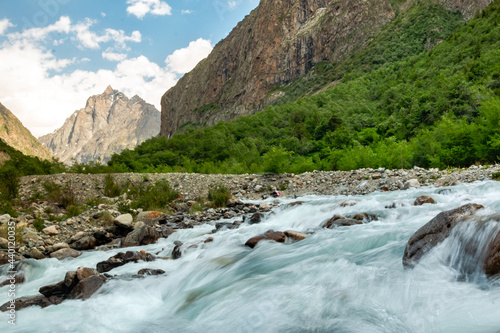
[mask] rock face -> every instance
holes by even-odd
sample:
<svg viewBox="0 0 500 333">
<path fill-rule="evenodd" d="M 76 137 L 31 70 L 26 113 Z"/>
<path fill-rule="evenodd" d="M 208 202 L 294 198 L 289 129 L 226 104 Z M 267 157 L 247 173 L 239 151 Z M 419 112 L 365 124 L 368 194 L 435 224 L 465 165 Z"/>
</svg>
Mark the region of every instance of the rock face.
<svg viewBox="0 0 500 333">
<path fill-rule="evenodd" d="M 16 116 L 2 104 L 0 104 L 0 137 L 5 143 L 26 155 L 35 156 L 46 160 L 52 158 L 52 153 L 35 138 L 27 128 L 26 129 Z M 0 155 L 0 164 L 11 158 L 6 153 Z"/>
<path fill-rule="evenodd" d="M 413 267 L 420 258 L 431 249 L 446 239 L 450 234 L 453 228 L 465 217 L 472 215 L 480 209 L 485 208 L 481 205 L 475 204 L 468 204 L 452 210 L 443 212 L 439 214 L 433 219 L 415 232 L 409 240 L 405 249 L 403 260 L 403 265 L 406 267 Z"/>
<path fill-rule="evenodd" d="M 127 148 L 134 148 L 139 144 L 159 133 L 160 114 L 153 105 L 148 104 L 137 95 L 129 99 L 122 93 L 109 87 L 102 94 L 90 97 L 87 102 L 85 108 L 77 111 L 67 119 L 62 127 L 53 133 L 40 137 L 39 140 L 47 147 L 63 162 L 68 163 L 73 157 L 76 162 L 85 162 L 101 160 L 107 162 L 113 153 L 117 153 Z"/>
<path fill-rule="evenodd" d="M 169 137 L 183 126 L 202 124 L 210 125 L 256 112 L 279 97 L 279 93 L 270 93 L 275 87 L 286 84 L 306 74 L 318 63 L 324 61 L 339 61 L 366 45 L 370 38 L 396 17 L 395 12 L 408 7 L 407 3 L 417 0 L 404 1 L 401 7 L 391 5 L 395 1 L 381 0 L 261 0 L 259 6 L 240 22 L 226 38 L 217 44 L 211 54 L 178 82 L 176 86 L 167 91 L 162 98 L 161 135 Z M 493 0 L 434 0 L 450 10 L 461 11 L 467 19 L 482 8 L 486 7 Z"/>
</svg>

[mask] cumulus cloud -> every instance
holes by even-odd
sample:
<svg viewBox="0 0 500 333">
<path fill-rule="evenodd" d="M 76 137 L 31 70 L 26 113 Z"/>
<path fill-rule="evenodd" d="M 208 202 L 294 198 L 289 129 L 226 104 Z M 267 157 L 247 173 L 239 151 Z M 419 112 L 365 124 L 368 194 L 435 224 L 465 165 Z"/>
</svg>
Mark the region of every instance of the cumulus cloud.
<svg viewBox="0 0 500 333">
<path fill-rule="evenodd" d="M 201 38 L 197 40 L 190 42 L 188 47 L 177 50 L 171 55 L 166 58 L 165 62 L 170 71 L 180 74 L 186 73 L 192 70 L 196 65 L 200 61 L 205 58 L 209 55 L 213 48 L 210 41 Z"/>
<path fill-rule="evenodd" d="M 228 1 L 227 3 L 230 8 L 233 9 L 237 7 L 237 2 L 235 1 Z"/>
<path fill-rule="evenodd" d="M 127 8 L 127 12 L 135 16 L 141 20 L 146 14 L 150 13 L 153 15 L 162 16 L 167 15 L 171 15 L 172 8 L 165 2 L 160 0 L 127 0 L 127 4 L 130 4 Z"/>
<path fill-rule="evenodd" d="M 10 22 L 10 20 L 6 18 L 0 20 L 0 35 L 4 35 L 8 28 L 13 27 L 15 26 Z"/>
<path fill-rule="evenodd" d="M 181 10 L 181 14 L 184 15 L 188 14 L 192 14 L 194 12 L 191 10 Z"/>
<path fill-rule="evenodd" d="M 111 52 L 103 52 L 102 55 L 103 58 L 110 61 L 121 61 L 127 58 L 127 54 Z"/>
<path fill-rule="evenodd" d="M 83 107 L 90 96 L 102 93 L 108 85 L 123 92 L 130 97 L 137 95 L 160 109 L 160 100 L 162 95 L 177 82 L 179 76 L 193 68 L 197 62 L 208 55 L 212 48 L 210 41 L 199 39 L 190 43 L 187 47 L 176 51 L 166 58 L 165 64 L 161 66 L 143 56 L 127 59 L 125 52 L 115 51 L 129 41 L 140 40 L 140 34 L 128 36 L 109 28 L 103 35 L 93 34 L 84 43 L 85 38 L 77 34 L 87 29 L 79 30 L 63 17 L 58 24 L 35 31 L 25 31 L 23 37 L 13 34 L 7 35 L 7 40 L 0 45 L 0 72 L 2 76 L 0 83 L 0 102 L 13 111 L 23 123 L 36 136 L 46 134 L 60 127 L 74 111 Z M 34 41 L 33 36 L 47 36 L 47 32 L 42 29 L 54 31 L 67 31 L 82 45 L 92 46 L 99 45 L 108 40 L 114 44 L 102 53 L 103 58 L 117 62 L 115 69 L 102 69 L 95 71 L 78 70 L 68 71 L 68 66 L 91 61 L 87 58 L 59 59 L 50 50 L 53 41 L 48 40 L 45 44 Z M 115 48 L 116 41 L 111 41 L 112 38 L 122 39 Z"/>
</svg>

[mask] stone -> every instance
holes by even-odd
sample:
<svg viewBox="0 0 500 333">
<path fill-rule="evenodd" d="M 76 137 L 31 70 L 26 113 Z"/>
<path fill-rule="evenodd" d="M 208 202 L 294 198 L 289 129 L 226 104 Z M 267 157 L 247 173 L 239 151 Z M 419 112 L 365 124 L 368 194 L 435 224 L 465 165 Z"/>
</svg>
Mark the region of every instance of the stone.
<svg viewBox="0 0 500 333">
<path fill-rule="evenodd" d="M 61 242 L 59 243 L 57 243 L 52 246 L 53 251 L 57 251 L 64 248 L 70 248 L 70 247 L 67 243 Z"/>
<path fill-rule="evenodd" d="M 43 229 L 42 232 L 47 235 L 52 236 L 58 235 L 59 233 L 59 232 L 56 227 L 56 226 L 53 225 Z"/>
<path fill-rule="evenodd" d="M 487 252 L 486 259 L 484 265 L 484 269 L 487 276 L 491 277 L 495 277 L 500 275 L 500 231 L 497 235 L 492 241 Z"/>
<path fill-rule="evenodd" d="M 290 239 L 294 241 L 299 241 L 307 238 L 308 237 L 307 235 L 296 231 L 288 230 L 284 232 L 286 236 Z"/>
<path fill-rule="evenodd" d="M 210 243 L 214 241 L 214 238 L 213 237 L 209 237 L 203 242 L 206 243 Z"/>
<path fill-rule="evenodd" d="M 353 206 L 357 204 L 357 202 L 351 201 L 345 201 L 347 202 L 342 202 L 340 205 L 340 207 L 346 207 Z"/>
<path fill-rule="evenodd" d="M 418 180 L 416 179 L 410 179 L 404 184 L 403 189 L 404 190 L 406 190 L 412 188 L 417 188 L 421 186 Z"/>
<path fill-rule="evenodd" d="M 378 221 L 378 217 L 376 215 L 367 213 L 359 213 L 361 214 L 357 214 L 351 218 L 354 219 L 356 219 L 355 220 L 367 222 Z"/>
<path fill-rule="evenodd" d="M 180 244 L 176 244 L 173 250 L 171 255 L 172 259 L 179 259 L 182 255 L 181 246 L 183 245 L 181 242 Z"/>
<path fill-rule="evenodd" d="M 74 249 L 66 248 L 64 248 L 57 251 L 51 253 L 50 256 L 51 258 L 55 258 L 60 260 L 72 257 L 73 258 L 75 258 L 81 255 L 81 252 L 78 251 Z"/>
<path fill-rule="evenodd" d="M 138 274 L 141 275 L 150 275 L 152 276 L 157 275 L 161 275 L 167 273 L 163 270 L 159 269 L 150 269 L 147 268 L 139 270 Z"/>
<path fill-rule="evenodd" d="M 136 223 L 135 224 L 133 228 L 135 229 L 133 230 L 141 228 L 147 225 L 145 224 L 147 223 L 142 222 L 144 221 L 140 221 Z"/>
<path fill-rule="evenodd" d="M 377 180 L 382 178 L 382 177 L 381 173 L 373 173 L 371 176 L 372 179 Z"/>
<path fill-rule="evenodd" d="M 45 255 L 43 255 L 43 253 L 37 249 L 36 248 L 32 248 L 30 253 L 30 257 L 34 259 L 40 260 L 41 259 L 45 259 Z"/>
<path fill-rule="evenodd" d="M 106 278 L 102 276 L 97 275 L 93 275 L 78 282 L 78 284 L 74 287 L 70 293 L 67 298 L 70 299 L 80 299 L 85 300 L 89 298 L 100 289 L 105 282 Z"/>
<path fill-rule="evenodd" d="M 260 209 L 264 211 L 267 211 L 271 209 L 271 207 L 268 203 L 264 202 L 262 202 L 259 206 Z"/>
<path fill-rule="evenodd" d="M 76 271 L 76 276 L 78 280 L 79 281 L 83 280 L 91 276 L 98 275 L 99 275 L 99 273 L 96 269 L 84 267 L 79 267 Z"/>
<path fill-rule="evenodd" d="M 11 216 L 8 214 L 2 214 L 4 215 L 0 215 L 0 224 L 6 224 L 11 220 Z"/>
<path fill-rule="evenodd" d="M 123 247 L 136 246 L 153 244 L 162 236 L 155 228 L 144 225 L 143 226 L 130 232 L 123 241 L 122 246 Z"/>
<path fill-rule="evenodd" d="M 245 246 L 247 246 L 253 249 L 260 241 L 265 240 L 272 240 L 272 241 L 284 243 L 286 239 L 286 236 L 284 232 L 277 232 L 270 230 L 264 234 L 253 237 L 248 240 L 245 244 Z"/>
<path fill-rule="evenodd" d="M 15 309 L 16 311 L 33 306 L 39 306 L 43 308 L 47 307 L 48 306 L 53 305 L 45 296 L 41 295 L 36 295 L 34 296 L 26 296 L 19 298 L 18 297 L 15 301 Z M 5 312 L 10 310 L 9 307 L 11 305 L 10 301 L 0 306 L 0 311 Z"/>
<path fill-rule="evenodd" d="M 71 288 L 67 286 L 63 281 L 58 282 L 58 283 L 46 286 L 40 287 L 39 292 L 43 295 L 48 298 L 52 296 L 55 296 L 60 298 L 65 299 L 71 290 Z"/>
<path fill-rule="evenodd" d="M 4 238 L 0 237 L 0 249 L 8 249 L 8 240 Z"/>
<path fill-rule="evenodd" d="M 105 261 L 99 262 L 97 265 L 97 271 L 100 273 L 108 272 L 114 268 L 124 265 L 130 262 L 147 261 L 147 262 L 155 260 L 154 256 L 144 251 L 139 251 L 137 252 L 131 251 L 124 252 L 126 253 L 121 252 L 110 258 Z"/>
<path fill-rule="evenodd" d="M 77 233 L 71 237 L 71 242 L 75 242 L 86 236 L 88 236 L 88 233 L 86 232 L 81 231 Z"/>
<path fill-rule="evenodd" d="M 353 225 L 364 224 L 359 220 L 348 218 L 344 218 L 346 219 L 337 219 L 333 220 L 331 219 L 326 222 L 323 226 L 323 228 L 334 228 L 344 226 L 351 226 Z"/>
<path fill-rule="evenodd" d="M 467 204 L 458 208 L 440 213 L 430 221 L 415 232 L 410 238 L 406 246 L 403 257 L 403 266 L 407 268 L 414 267 L 416 263 L 420 260 L 422 256 L 449 236 L 452 230 L 463 218 L 475 214 L 478 210 L 485 208 L 481 205 L 475 204 Z"/>
<path fill-rule="evenodd" d="M 302 201 L 296 201 L 291 203 L 290 203 L 286 206 L 291 207 L 293 207 L 298 206 L 304 204 L 304 202 Z"/>
<path fill-rule="evenodd" d="M 420 206 L 424 204 L 436 204 L 435 200 L 432 197 L 425 195 L 421 196 L 420 196 L 415 200 L 414 205 L 415 206 Z"/>
<path fill-rule="evenodd" d="M 64 285 L 70 290 L 73 289 L 73 288 L 78 282 L 79 281 L 76 274 L 76 271 L 68 271 L 65 276 L 64 280 L 63 281 Z"/>
<path fill-rule="evenodd" d="M 25 282 L 25 276 L 24 272 L 17 272 L 19 273 L 15 274 L 13 278 L 9 276 L 5 276 L 0 279 L 0 287 L 2 287 L 13 283 L 16 285 Z"/>
<path fill-rule="evenodd" d="M 93 249 L 96 247 L 97 241 L 93 236 L 86 236 L 81 238 L 75 242 L 70 243 L 70 247 L 76 250 L 88 250 Z"/>
<path fill-rule="evenodd" d="M 121 227 L 130 228 L 132 227 L 133 219 L 132 215 L 130 214 L 123 214 L 115 218 L 115 220 L 114 223 Z"/>
<path fill-rule="evenodd" d="M 143 211 L 138 214 L 136 218 L 136 222 L 144 222 L 147 226 L 152 226 L 161 219 L 165 217 L 165 214 L 161 212 L 153 211 Z"/>
<path fill-rule="evenodd" d="M 264 217 L 264 214 L 260 213 L 254 213 L 248 220 L 248 224 L 257 224 L 261 222 Z"/>
</svg>

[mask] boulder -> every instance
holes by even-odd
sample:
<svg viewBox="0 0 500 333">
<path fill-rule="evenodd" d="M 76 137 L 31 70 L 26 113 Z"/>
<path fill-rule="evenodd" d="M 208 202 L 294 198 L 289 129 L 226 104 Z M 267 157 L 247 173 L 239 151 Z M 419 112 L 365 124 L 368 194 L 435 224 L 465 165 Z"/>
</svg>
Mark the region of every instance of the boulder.
<svg viewBox="0 0 500 333">
<path fill-rule="evenodd" d="M 296 231 L 288 230 L 284 232 L 288 239 L 290 239 L 294 241 L 299 241 L 307 238 L 308 237 L 307 235 Z"/>
<path fill-rule="evenodd" d="M 179 259 L 182 255 L 181 246 L 184 244 L 180 242 L 176 242 L 173 250 L 171 255 L 172 259 Z"/>
<path fill-rule="evenodd" d="M 56 227 L 56 226 L 53 225 L 43 229 L 42 232 L 47 235 L 52 236 L 58 235 L 59 233 L 59 232 Z"/>
<path fill-rule="evenodd" d="M 264 217 L 264 214 L 260 213 L 254 213 L 248 220 L 248 224 L 257 224 L 261 222 Z"/>
<path fill-rule="evenodd" d="M 98 275 L 99 275 L 99 273 L 96 269 L 84 267 L 79 267 L 76 271 L 76 279 L 77 277 L 78 281 L 81 281 L 91 276 Z"/>
<path fill-rule="evenodd" d="M 351 218 L 354 219 L 356 219 L 355 220 L 367 222 L 378 221 L 378 217 L 376 215 L 367 213 L 359 213 L 361 214 L 357 214 Z"/>
<path fill-rule="evenodd" d="M 141 269 L 138 273 L 138 275 L 161 275 L 166 273 L 166 272 L 160 269 L 152 269 L 144 268 L 146 269 Z"/>
<path fill-rule="evenodd" d="M 72 236 L 70 242 L 75 242 L 79 240 L 84 237 L 88 236 L 89 234 L 86 232 L 81 231 Z"/>
<path fill-rule="evenodd" d="M 9 276 L 5 276 L 0 279 L 0 287 L 1 287 L 12 284 L 13 283 L 17 285 L 18 284 L 25 282 L 25 276 L 24 272 L 18 272 L 18 273 L 14 275 L 13 279 Z"/>
<path fill-rule="evenodd" d="M 497 235 L 493 240 L 490 245 L 487 254 L 486 259 L 484 265 L 484 269 L 487 276 L 495 276 L 500 275 L 500 231 Z"/>
<path fill-rule="evenodd" d="M 404 267 L 414 267 L 416 263 L 420 260 L 422 256 L 449 236 L 453 228 L 465 217 L 472 215 L 479 210 L 485 207 L 481 205 L 475 204 L 468 204 L 449 211 L 442 212 L 414 233 L 410 238 L 406 246 L 403 258 L 403 263 Z"/>
<path fill-rule="evenodd" d="M 357 204 L 357 202 L 351 201 L 345 201 L 347 202 L 342 202 L 340 205 L 340 207 L 348 207 L 353 206 Z"/>
<path fill-rule="evenodd" d="M 404 190 L 406 190 L 412 188 L 417 188 L 421 186 L 418 180 L 419 179 L 410 179 L 404 184 L 403 189 Z"/>
<path fill-rule="evenodd" d="M 286 239 L 286 236 L 284 232 L 277 232 L 270 230 L 264 234 L 253 237 L 248 240 L 245 244 L 245 246 L 247 246 L 251 248 L 254 248 L 260 241 L 265 240 L 270 240 L 272 241 L 284 243 Z"/>
<path fill-rule="evenodd" d="M 4 238 L 0 237 L 0 249 L 8 249 L 8 240 Z"/>
<path fill-rule="evenodd" d="M 59 250 L 51 253 L 50 256 L 51 258 L 55 258 L 60 260 L 71 257 L 74 258 L 75 258 L 81 255 L 81 252 L 78 251 L 74 249 L 67 248 L 63 248 Z"/>
<path fill-rule="evenodd" d="M 32 248 L 30 252 L 30 256 L 31 258 L 41 260 L 39 259 L 44 259 L 45 257 L 41 251 L 36 248 Z"/>
<path fill-rule="evenodd" d="M 154 256 L 144 251 L 137 252 L 131 251 L 124 252 L 126 253 L 121 252 L 112 257 L 105 261 L 99 262 L 97 265 L 97 271 L 100 273 L 107 272 L 115 268 L 126 264 L 130 262 L 137 262 L 141 260 L 146 261 L 151 261 L 156 260 Z"/>
<path fill-rule="evenodd" d="M 36 295 L 34 296 L 26 296 L 19 298 L 18 297 L 15 301 L 15 309 L 16 311 L 33 306 L 39 306 L 43 308 L 48 307 L 46 306 L 54 305 L 45 296 L 41 295 Z M 9 306 L 11 305 L 10 301 L 0 306 L 0 311 L 5 312 L 10 310 Z"/>
<path fill-rule="evenodd" d="M 89 235 L 90 236 L 85 236 L 70 244 L 70 247 L 76 250 L 88 250 L 93 249 L 96 247 L 97 241 L 94 237 Z"/>
<path fill-rule="evenodd" d="M 0 215 L 0 225 L 2 224 L 6 224 L 11 220 L 11 216 L 8 214 L 2 214 L 4 215 Z"/>
<path fill-rule="evenodd" d="M 322 227 L 325 228 L 334 228 L 342 226 L 350 226 L 363 223 L 360 220 L 348 218 L 338 215 L 336 215 L 324 223 Z"/>
<path fill-rule="evenodd" d="M 425 195 L 421 196 L 420 196 L 415 200 L 414 205 L 415 206 L 420 206 L 424 204 L 436 204 L 435 200 L 432 197 Z"/>
<path fill-rule="evenodd" d="M 264 202 L 262 202 L 259 206 L 260 209 L 264 211 L 267 211 L 271 209 L 270 205 L 268 203 Z"/>
<path fill-rule="evenodd" d="M 64 281 L 57 282 L 59 283 L 41 287 L 39 291 L 42 295 L 48 298 L 52 296 L 54 296 L 60 298 L 65 299 L 71 290 L 71 286 L 69 287 L 66 285 Z"/>
<path fill-rule="evenodd" d="M 133 218 L 131 214 L 123 214 L 115 218 L 115 220 L 114 223 L 120 227 L 128 228 L 132 228 Z"/>
<path fill-rule="evenodd" d="M 59 242 L 61 243 L 57 243 L 52 246 L 53 251 L 57 251 L 64 248 L 70 248 L 68 244 L 63 242 Z"/>
<path fill-rule="evenodd" d="M 137 215 L 136 220 L 138 222 L 144 222 L 147 226 L 152 226 L 161 219 L 165 217 L 165 214 L 161 212 L 153 211 L 144 211 L 146 212 L 141 212 Z"/>
<path fill-rule="evenodd" d="M 144 225 L 139 228 L 134 230 L 127 235 L 122 244 L 122 247 L 136 246 L 153 244 L 162 236 L 155 228 Z"/>
<path fill-rule="evenodd" d="M 79 281 L 77 285 L 73 288 L 67 297 L 69 299 L 80 299 L 84 300 L 89 298 L 105 283 L 106 279 L 105 277 L 97 275 L 92 275 Z"/>
</svg>

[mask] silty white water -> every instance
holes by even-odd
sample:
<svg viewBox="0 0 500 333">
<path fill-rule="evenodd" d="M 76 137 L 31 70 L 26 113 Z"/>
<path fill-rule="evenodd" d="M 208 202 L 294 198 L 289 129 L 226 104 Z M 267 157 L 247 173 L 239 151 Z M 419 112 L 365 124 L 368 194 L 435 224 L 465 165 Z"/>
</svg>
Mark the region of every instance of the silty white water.
<svg viewBox="0 0 500 333">
<path fill-rule="evenodd" d="M 500 332 L 500 282 L 460 278 L 460 257 L 455 255 L 464 243 L 456 240 L 469 232 L 455 235 L 431 252 L 412 270 L 404 270 L 401 261 L 406 243 L 413 233 L 439 213 L 472 202 L 485 205 L 484 215 L 500 212 L 500 182 L 484 182 L 452 187 L 449 192 L 438 194 L 441 189 L 425 188 L 396 192 L 344 197 L 314 196 L 301 198 L 306 204 L 289 208 L 279 207 L 260 224 L 242 225 L 239 229 L 222 231 L 212 235 L 215 242 L 202 244 L 214 227 L 209 225 L 179 231 L 153 245 L 126 249 L 146 251 L 168 257 L 176 240 L 199 246 L 188 251 L 178 260 L 159 260 L 126 265 L 108 272 L 114 275 L 136 274 L 141 268 L 161 268 L 168 274 L 140 279 L 110 279 L 97 294 L 87 301 L 69 301 L 42 309 L 34 307 L 17 312 L 17 326 L 13 329 L 3 314 L 0 324 L 0 332 L 309 332 Z M 88 252 L 73 260 L 59 261 L 55 259 L 31 260 L 26 283 L 17 285 L 17 296 L 37 294 L 39 287 L 61 281 L 66 272 L 80 266 L 93 267 L 121 250 L 104 252 Z M 308 239 L 292 244 L 262 242 L 253 250 L 243 246 L 246 240 L 269 229 L 314 232 Z M 381 220 L 366 224 L 334 229 L 321 229 L 320 225 L 335 214 L 347 215 L 364 212 L 375 213 Z M 414 199 L 423 194 L 430 195 L 437 201 L 436 205 L 412 206 Z M 0 304 L 8 301 L 6 286 L 0 289 Z M 358 205 L 340 208 L 340 203 L 347 200 L 357 201 Z M 401 204 L 395 209 L 384 208 L 395 201 Z"/>
</svg>

